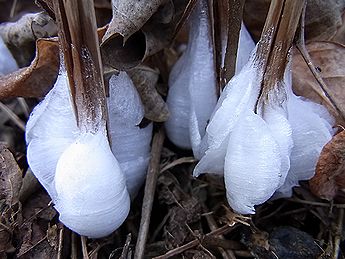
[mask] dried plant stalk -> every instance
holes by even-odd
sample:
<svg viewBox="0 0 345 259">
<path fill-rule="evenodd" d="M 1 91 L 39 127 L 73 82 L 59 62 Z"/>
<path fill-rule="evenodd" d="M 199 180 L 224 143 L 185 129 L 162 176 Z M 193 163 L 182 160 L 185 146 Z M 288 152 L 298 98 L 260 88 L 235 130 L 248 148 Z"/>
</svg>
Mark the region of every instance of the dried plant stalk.
<svg viewBox="0 0 345 259">
<path fill-rule="evenodd" d="M 103 78 L 96 24 L 96 20 L 93 5 L 93 1 L 89 0 L 85 1 L 80 0 L 74 1 L 56 0 L 54 3 L 55 12 L 59 29 L 60 40 L 64 56 L 64 60 L 69 80 L 73 103 L 78 126 L 87 131 L 97 131 L 106 121 L 107 116 Z"/>
<path fill-rule="evenodd" d="M 279 82 L 283 81 L 285 70 L 288 60 L 288 53 L 290 49 L 300 20 L 295 17 L 300 17 L 306 0 L 298 1 L 290 0 L 286 0 L 282 11 L 281 18 L 279 22 L 279 29 L 273 41 L 272 50 L 270 54 L 268 64 L 264 76 L 263 81 L 262 92 L 260 96 L 260 102 L 264 102 L 264 103 L 272 101 L 276 103 L 282 103 L 286 98 L 286 93 L 284 92 L 284 88 L 278 86 Z M 274 97 L 273 95 L 268 96 L 268 93 L 274 93 Z M 268 98 L 272 99 L 274 100 L 268 100 Z"/>
</svg>

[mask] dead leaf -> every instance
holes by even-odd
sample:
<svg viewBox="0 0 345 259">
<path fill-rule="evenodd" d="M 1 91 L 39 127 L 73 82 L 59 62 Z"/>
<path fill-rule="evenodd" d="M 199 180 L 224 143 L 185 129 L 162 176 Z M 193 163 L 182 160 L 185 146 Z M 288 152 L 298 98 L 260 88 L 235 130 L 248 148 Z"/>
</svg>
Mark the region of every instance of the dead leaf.
<svg viewBox="0 0 345 259">
<path fill-rule="evenodd" d="M 331 141 L 326 144 L 321 152 L 316 168 L 316 173 L 314 177 L 309 181 L 309 185 L 312 192 L 317 196 L 323 199 L 332 200 L 339 193 L 337 192 L 345 189 L 345 131 L 342 132 L 333 137 Z"/>
<path fill-rule="evenodd" d="M 107 31 L 103 38 L 103 42 L 107 41 L 111 37 L 115 34 L 120 34 L 123 38 L 123 42 L 125 43 L 129 37 L 142 28 L 143 26 L 158 9 L 161 5 L 168 1 L 166 0 L 140 1 L 129 0 L 112 0 L 113 12 L 113 17 L 110 23 Z"/>
<path fill-rule="evenodd" d="M 23 214 L 24 222 L 20 225 L 18 238 L 21 242 L 17 251 L 17 257 L 26 258 L 55 258 L 57 254 L 57 247 L 53 244 L 57 242 L 54 237 L 54 226 L 51 230 L 50 223 L 56 215 L 56 212 L 52 206 L 48 205 L 50 202 L 50 198 L 46 192 L 41 191 L 26 202 L 23 206 Z"/>
<path fill-rule="evenodd" d="M 19 67 L 28 66 L 32 60 L 34 56 L 35 50 L 35 41 L 39 38 L 55 36 L 57 32 L 56 26 L 54 22 L 51 17 L 46 14 L 42 13 L 35 14 L 27 14 L 17 21 L 13 23 L 6 23 L 0 24 L 0 35 L 10 50 L 12 54 L 16 60 Z"/>
<path fill-rule="evenodd" d="M 338 27 L 338 29 L 336 33 L 332 39 L 331 40 L 332 42 L 336 42 L 341 44 L 345 44 L 345 10 L 342 15 L 342 23 L 340 27 Z"/>
<path fill-rule="evenodd" d="M 311 57 L 313 64 L 320 72 L 320 74 L 330 90 L 329 95 L 341 110 L 345 110 L 345 47 L 340 44 L 329 42 L 311 42 L 306 46 Z M 316 80 L 310 71 L 306 63 L 303 59 L 299 52 L 295 49 L 293 57 L 293 84 L 294 90 L 297 95 L 301 95 L 310 99 L 318 103 L 327 104 L 322 101 L 324 100 L 312 89 L 319 89 L 319 86 Z M 333 110 L 328 107 L 330 111 Z"/>
<path fill-rule="evenodd" d="M 1 211 L 0 220 L 2 225 L 0 229 L 0 255 L 5 252 L 9 252 L 13 249 L 12 242 L 12 237 L 15 227 L 15 223 L 20 224 L 22 219 L 21 218 L 21 206 L 19 202 L 19 191 L 21 186 L 22 180 L 22 174 L 15 159 L 10 151 L 2 144 L 0 144 L 0 203 Z"/>
<path fill-rule="evenodd" d="M 166 121 L 169 115 L 168 107 L 162 98 L 158 93 L 155 87 L 157 83 L 159 75 L 159 72 L 146 66 L 139 66 L 135 68 L 128 71 L 128 73 L 137 89 L 143 103 L 145 111 L 145 117 L 150 120 L 157 122 L 162 122 Z"/>
<path fill-rule="evenodd" d="M 342 24 L 342 15 L 345 5 L 345 1 L 341 0 L 331 0 L 327 1 L 321 0 L 308 0 L 307 4 L 305 25 L 306 39 L 309 40 L 329 40 L 336 34 L 337 30 Z M 244 15 L 244 21 L 256 42 L 260 37 L 261 33 L 271 0 L 248 0 L 245 2 Z"/>
<path fill-rule="evenodd" d="M 157 11 L 151 18 L 147 20 L 142 18 L 141 20 L 146 22 L 143 24 L 136 22 L 130 25 L 126 25 L 130 20 L 121 16 L 115 19 L 124 19 L 114 27 L 111 21 L 107 31 L 103 38 L 101 45 L 102 58 L 105 65 L 109 66 L 118 70 L 125 70 L 130 69 L 140 64 L 145 58 L 154 54 L 166 47 L 173 39 L 176 34 L 176 31 L 182 23 L 181 20 L 189 16 L 184 13 L 187 8 L 187 1 L 173 0 L 174 8 L 169 8 L 175 12 L 169 14 L 167 19 L 162 19 L 160 12 L 167 13 L 167 8 L 163 4 L 172 6 L 171 1 L 163 0 L 156 1 L 152 1 Z M 141 15 L 145 15 L 145 8 Z M 130 14 L 128 17 L 134 18 Z"/>
<path fill-rule="evenodd" d="M 21 187 L 22 181 L 22 174 L 20 169 L 15 159 L 10 151 L 2 144 L 0 144 L 0 178 L 1 182 L 0 189 L 0 199 L 7 205 L 11 207 L 12 206 L 19 202 L 19 192 Z"/>
<path fill-rule="evenodd" d="M 30 66 L 0 77 L 0 100 L 5 98 L 14 97 L 43 97 L 48 92 L 55 82 L 58 74 L 59 66 L 59 47 L 57 39 L 38 39 L 36 45 L 36 56 Z"/>
</svg>

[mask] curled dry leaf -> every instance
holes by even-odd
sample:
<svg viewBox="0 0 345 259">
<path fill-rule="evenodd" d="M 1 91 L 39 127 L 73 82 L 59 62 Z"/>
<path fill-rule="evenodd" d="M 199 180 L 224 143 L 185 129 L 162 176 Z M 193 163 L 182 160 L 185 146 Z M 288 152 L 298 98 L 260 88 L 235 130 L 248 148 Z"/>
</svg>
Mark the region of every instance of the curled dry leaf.
<svg viewBox="0 0 345 259">
<path fill-rule="evenodd" d="M 336 34 L 337 30 L 342 24 L 342 14 L 344 10 L 345 4 L 344 0 L 331 0 L 327 1 L 321 0 L 308 0 L 307 4 L 305 25 L 306 39 L 309 40 L 329 40 Z M 244 21 L 255 40 L 259 39 L 261 33 L 271 0 L 247 0 L 245 4 L 244 15 Z"/>
<path fill-rule="evenodd" d="M 20 19 L 16 22 L 12 23 L 4 23 L 0 25 L 0 35 L 10 50 L 17 62 L 19 67 L 28 66 L 30 63 L 32 61 L 35 49 L 35 41 L 39 38 L 55 36 L 57 32 L 56 26 L 54 22 L 51 17 L 44 13 L 38 13 L 36 14 L 26 14 Z"/>
<path fill-rule="evenodd" d="M 138 0 L 112 0 L 113 10 L 113 17 L 109 25 L 109 27 L 102 41 L 106 41 L 115 34 L 119 34 L 123 37 L 123 41 L 126 42 L 129 37 L 142 28 L 142 27 L 158 9 L 158 8 L 168 0 L 136 1 Z"/>
<path fill-rule="evenodd" d="M 36 43 L 36 56 L 30 66 L 0 77 L 0 99 L 12 97 L 43 97 L 51 88 L 56 80 L 59 69 L 59 50 L 58 41 L 55 39 L 39 39 Z"/>
<path fill-rule="evenodd" d="M 306 45 L 314 65 L 320 72 L 320 74 L 330 90 L 329 95 L 337 105 L 341 111 L 345 111 L 345 47 L 341 44 L 329 42 L 312 42 Z M 324 98 L 317 93 L 320 88 L 317 81 L 310 71 L 306 63 L 298 51 L 296 49 L 293 56 L 293 84 L 294 90 L 297 95 L 301 95 L 310 99 L 316 102 L 321 103 L 327 106 L 328 103 L 324 102 Z M 330 111 L 332 110 L 329 106 Z"/>
<path fill-rule="evenodd" d="M 0 144 L 0 192 L 1 208 L 0 221 L 2 225 L 0 232 L 0 257 L 3 258 L 5 252 L 13 252 L 12 241 L 12 236 L 14 229 L 13 227 L 15 222 L 20 223 L 21 221 L 21 217 L 19 199 L 19 192 L 22 182 L 22 176 L 21 171 L 15 159 L 10 151 L 2 144 Z"/>
<path fill-rule="evenodd" d="M 108 28 L 102 40 L 101 49 L 103 61 L 105 65 L 121 70 L 126 70 L 134 67 L 141 63 L 145 58 L 154 54 L 166 47 L 172 40 L 183 16 L 187 6 L 187 1 L 173 0 L 175 1 L 159 0 L 151 1 L 150 5 L 145 2 L 141 1 L 136 4 L 126 1 L 119 1 L 113 0 L 113 6 L 120 5 L 121 8 L 116 7 L 113 15 L 113 19 Z M 142 8 L 141 12 L 134 12 L 138 8 Z M 144 3 L 145 7 L 138 7 Z"/>
<path fill-rule="evenodd" d="M 137 89 L 143 103 L 145 111 L 145 117 L 150 120 L 157 122 L 162 122 L 166 121 L 169 115 L 168 107 L 162 98 L 157 91 L 155 87 L 157 83 L 159 75 L 159 72 L 146 66 L 139 66 L 128 71 L 128 73 Z"/>
<path fill-rule="evenodd" d="M 345 131 L 342 132 L 333 137 L 329 143 L 325 145 L 320 155 L 316 168 L 316 173 L 314 177 L 309 181 L 309 185 L 311 190 L 315 195 L 319 197 L 327 200 L 331 200 L 336 197 L 339 191 L 345 191 Z"/>
<path fill-rule="evenodd" d="M 332 42 L 336 42 L 341 44 L 345 44 L 345 10 L 342 15 L 342 24 L 338 29 L 336 33 L 332 39 L 331 40 Z"/>
</svg>

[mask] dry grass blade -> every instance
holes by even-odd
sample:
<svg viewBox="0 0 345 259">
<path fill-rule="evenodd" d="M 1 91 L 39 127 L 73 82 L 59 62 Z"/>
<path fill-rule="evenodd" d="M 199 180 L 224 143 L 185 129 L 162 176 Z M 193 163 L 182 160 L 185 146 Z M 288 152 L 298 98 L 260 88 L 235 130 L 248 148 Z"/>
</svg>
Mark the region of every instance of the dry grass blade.
<svg viewBox="0 0 345 259">
<path fill-rule="evenodd" d="M 0 104 L 0 109 L 8 116 L 10 120 L 14 122 L 14 124 L 18 126 L 22 131 L 25 131 L 25 123 L 9 108 L 4 104 L 1 101 Z"/>
<path fill-rule="evenodd" d="M 149 228 L 152 208 L 156 186 L 157 179 L 160 169 L 159 171 L 161 153 L 165 136 L 162 126 L 157 133 L 153 137 L 151 153 L 151 158 L 147 172 L 146 182 L 144 195 L 142 208 L 142 212 L 139 231 L 136 245 L 134 258 L 140 259 L 144 258 L 145 247 Z"/>
<path fill-rule="evenodd" d="M 178 165 L 186 163 L 193 163 L 198 161 L 193 157 L 183 157 L 178 159 L 177 159 L 163 167 L 160 171 L 160 173 L 162 173 Z"/>
</svg>

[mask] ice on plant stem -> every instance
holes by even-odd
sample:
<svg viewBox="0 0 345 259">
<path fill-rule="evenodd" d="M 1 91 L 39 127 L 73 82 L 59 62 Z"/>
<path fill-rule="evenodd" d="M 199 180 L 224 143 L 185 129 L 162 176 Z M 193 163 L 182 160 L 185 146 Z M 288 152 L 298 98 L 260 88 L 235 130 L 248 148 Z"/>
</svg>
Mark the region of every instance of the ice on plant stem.
<svg viewBox="0 0 345 259">
<path fill-rule="evenodd" d="M 56 82 L 53 88 L 39 104 L 34 108 L 26 125 L 27 158 L 30 167 L 34 174 L 46 190 L 55 203 L 57 196 L 56 194 L 54 181 L 56 165 L 59 158 L 65 149 L 75 140 L 79 133 L 79 130 L 77 126 L 69 99 L 68 87 L 68 81 L 66 73 L 62 73 L 58 77 Z"/>
<path fill-rule="evenodd" d="M 111 152 L 105 130 L 99 130 L 96 134 L 88 133 L 83 133 L 63 152 L 58 161 L 56 169 L 55 181 L 55 185 L 58 198 L 55 206 L 60 214 L 60 221 L 69 228 L 81 235 L 96 238 L 108 235 L 118 228 L 126 218 L 128 214 L 130 206 L 130 201 L 126 186 L 126 181 L 124 176 L 116 159 Z"/>
<path fill-rule="evenodd" d="M 216 103 L 216 81 L 210 22 L 207 5 L 207 1 L 198 1 L 191 17 L 190 23 L 189 42 L 186 50 L 172 69 L 169 80 L 169 92 L 167 102 L 169 107 L 170 115 L 166 125 L 167 134 L 170 140 L 179 147 L 188 149 L 192 147 L 196 157 L 199 157 L 199 146 L 202 138 L 205 132 L 206 125 Z"/>
<path fill-rule="evenodd" d="M 301 180 L 308 180 L 314 176 L 316 164 L 323 146 L 331 139 L 334 132 L 332 128 L 334 121 L 332 117 L 322 105 L 317 104 L 295 95 L 292 90 L 291 71 L 289 66 L 286 68 L 284 81 L 288 95 L 287 109 L 288 113 L 288 120 L 291 126 L 292 130 L 293 147 L 291 151 L 290 162 L 291 162 L 289 171 L 284 184 L 277 190 L 276 197 L 290 197 L 292 194 L 292 187 L 297 186 Z"/>
<path fill-rule="evenodd" d="M 255 44 L 245 25 L 242 22 L 240 31 L 238 47 L 237 54 L 236 64 L 236 68 L 235 73 L 238 74 L 247 63 L 250 58 L 250 55 L 255 47 Z"/>
<path fill-rule="evenodd" d="M 225 157 L 224 178 L 226 188 L 227 198 L 230 205 L 236 212 L 244 214 L 250 214 L 255 213 L 254 205 L 261 204 L 270 198 L 278 187 L 280 180 L 279 176 L 281 165 L 281 156 L 279 147 L 270 130 L 266 122 L 258 115 L 248 109 L 241 117 L 236 126 L 229 140 L 228 147 Z"/>
<path fill-rule="evenodd" d="M 304 100 L 294 95 L 291 89 L 291 82 L 287 76 L 280 82 L 266 93 L 265 101 L 257 104 L 263 73 L 255 63 L 255 53 L 252 58 L 244 67 L 239 74 L 230 80 L 220 97 L 207 127 L 203 146 L 207 148 L 205 154 L 194 169 L 195 177 L 204 172 L 221 174 L 224 172 L 225 187 L 229 204 L 236 212 L 247 214 L 255 213 L 255 205 L 261 204 L 267 200 L 276 192 L 275 197 L 289 196 L 293 186 L 297 185 L 299 180 L 305 180 L 312 177 L 318 157 L 322 148 L 332 136 L 332 119 L 324 107 Z M 292 74 L 288 67 L 286 74 Z"/>
<path fill-rule="evenodd" d="M 207 1 L 199 1 L 190 19 L 190 28 L 188 45 L 186 50 L 174 66 L 171 72 L 169 80 L 169 91 L 167 101 L 169 108 L 170 116 L 166 124 L 167 137 L 176 145 L 182 148 L 188 149 L 192 148 L 195 157 L 198 159 L 202 158 L 206 149 L 204 138 L 206 127 L 216 104 L 216 80 L 215 69 L 210 22 L 207 5 Z M 255 45 L 244 25 L 242 25 L 238 50 L 239 53 L 236 66 L 239 71 L 248 60 L 251 52 Z"/>
<path fill-rule="evenodd" d="M 202 141 L 202 147 L 205 147 L 205 154 L 194 169 L 194 176 L 198 176 L 203 173 L 207 172 L 210 173 L 223 174 L 224 170 L 224 161 L 227 149 L 230 134 L 240 119 L 249 107 L 254 107 L 258 96 L 260 87 L 258 77 L 258 73 L 254 67 L 253 58 L 251 59 L 238 75 L 232 78 L 225 87 L 218 101 L 206 130 L 206 134 Z"/>
<path fill-rule="evenodd" d="M 62 71 L 58 77 L 57 81 L 53 88 L 31 114 L 27 124 L 26 139 L 28 145 L 27 152 L 28 161 L 32 171 L 50 195 L 60 214 L 60 219 L 67 226 L 81 234 L 96 237 L 107 235 L 119 226 L 127 216 L 129 208 L 129 201 L 128 190 L 133 198 L 144 180 L 149 157 L 150 144 L 152 131 L 152 124 L 140 130 L 138 126 L 143 117 L 144 111 L 140 100 L 135 88 L 127 75 L 123 72 L 117 77 L 113 77 L 110 82 L 110 96 L 107 101 L 109 106 L 109 135 L 112 142 L 113 151 L 111 152 L 104 128 L 95 134 L 80 131 L 76 123 L 68 90 L 68 83 L 66 72 Z M 92 199 L 86 195 L 93 195 Z M 104 211 L 99 210 L 103 207 Z"/>
<path fill-rule="evenodd" d="M 124 72 L 120 72 L 120 75 L 113 75 L 110 79 L 109 83 L 110 91 L 110 97 L 108 98 L 109 116 L 109 125 L 111 140 L 111 147 L 114 154 L 118 160 L 121 168 L 126 176 L 127 186 L 129 192 L 132 198 L 134 198 L 144 181 L 146 176 L 146 172 L 150 156 L 150 144 L 152 136 L 152 123 L 141 129 L 139 125 L 144 116 L 144 109 L 137 91 L 128 75 Z"/>
<path fill-rule="evenodd" d="M 3 75 L 16 71 L 18 68 L 18 66 L 14 58 L 4 42 L 1 36 L 0 37 L 0 76 Z"/>
</svg>

